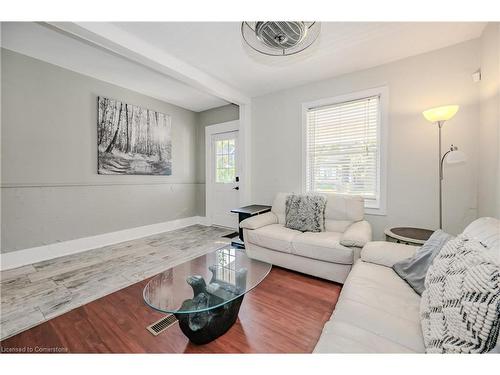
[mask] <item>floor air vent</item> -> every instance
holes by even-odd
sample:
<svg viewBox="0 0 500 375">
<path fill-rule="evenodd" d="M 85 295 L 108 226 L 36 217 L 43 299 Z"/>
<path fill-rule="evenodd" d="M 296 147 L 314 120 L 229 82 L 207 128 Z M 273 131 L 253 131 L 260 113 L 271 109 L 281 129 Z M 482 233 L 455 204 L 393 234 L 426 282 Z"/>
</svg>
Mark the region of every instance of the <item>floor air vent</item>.
<svg viewBox="0 0 500 375">
<path fill-rule="evenodd" d="M 166 316 L 154 323 L 145 328 L 156 337 L 158 335 L 174 324 L 178 322 L 177 321 L 176 317 L 172 314 Z"/>
</svg>

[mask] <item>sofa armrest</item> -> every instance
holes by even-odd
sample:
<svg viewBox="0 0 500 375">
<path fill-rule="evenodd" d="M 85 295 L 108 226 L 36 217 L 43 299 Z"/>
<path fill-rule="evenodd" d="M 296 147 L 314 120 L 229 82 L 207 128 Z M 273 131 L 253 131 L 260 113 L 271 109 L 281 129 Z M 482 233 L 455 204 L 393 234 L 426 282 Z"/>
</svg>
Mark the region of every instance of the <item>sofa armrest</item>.
<svg viewBox="0 0 500 375">
<path fill-rule="evenodd" d="M 379 241 L 374 241 L 366 244 L 361 251 L 361 259 L 366 262 L 372 263 L 388 267 L 392 267 L 396 263 L 405 259 L 413 256 L 419 247 L 417 246 L 408 245 L 391 242 Z"/>
<path fill-rule="evenodd" d="M 242 221 L 241 220 L 240 227 L 243 228 L 253 230 L 264 226 L 278 223 L 278 218 L 273 212 L 267 212 L 262 214 L 253 216 Z"/>
<path fill-rule="evenodd" d="M 354 223 L 348 227 L 341 237 L 340 242 L 341 245 L 349 247 L 362 247 L 368 242 L 372 240 L 372 231 L 370 223 L 366 220 L 362 220 Z"/>
</svg>

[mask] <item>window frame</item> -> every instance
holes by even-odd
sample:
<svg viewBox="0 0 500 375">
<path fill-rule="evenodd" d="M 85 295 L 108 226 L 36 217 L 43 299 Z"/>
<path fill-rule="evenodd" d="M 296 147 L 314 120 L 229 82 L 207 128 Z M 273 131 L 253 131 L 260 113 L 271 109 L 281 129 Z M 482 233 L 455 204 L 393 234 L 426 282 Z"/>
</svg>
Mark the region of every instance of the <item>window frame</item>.
<svg viewBox="0 0 500 375">
<path fill-rule="evenodd" d="M 369 201 L 365 200 L 365 213 L 373 215 L 386 215 L 387 199 L 387 156 L 388 134 L 388 107 L 389 91 L 386 85 L 373 88 L 321 99 L 314 101 L 302 103 L 302 192 L 307 193 L 307 168 L 308 164 L 307 141 L 307 114 L 309 110 L 318 107 L 339 104 L 355 100 L 359 100 L 370 97 L 376 96 L 380 97 L 379 106 L 379 119 L 377 135 L 377 142 L 379 146 L 379 150 L 377 160 L 377 165 L 379 173 L 378 180 L 378 186 L 379 196 L 377 200 L 373 201 Z"/>
</svg>

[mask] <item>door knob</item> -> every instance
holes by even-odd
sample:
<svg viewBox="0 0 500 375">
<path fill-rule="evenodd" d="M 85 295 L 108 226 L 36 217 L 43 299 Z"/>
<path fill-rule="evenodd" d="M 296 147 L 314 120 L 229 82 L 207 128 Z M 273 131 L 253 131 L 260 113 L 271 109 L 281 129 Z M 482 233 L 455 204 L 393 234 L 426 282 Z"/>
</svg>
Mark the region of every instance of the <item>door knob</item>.
<svg viewBox="0 0 500 375">
<path fill-rule="evenodd" d="M 237 187 L 233 187 L 234 190 L 239 190 L 239 186 L 235 186 Z"/>
</svg>

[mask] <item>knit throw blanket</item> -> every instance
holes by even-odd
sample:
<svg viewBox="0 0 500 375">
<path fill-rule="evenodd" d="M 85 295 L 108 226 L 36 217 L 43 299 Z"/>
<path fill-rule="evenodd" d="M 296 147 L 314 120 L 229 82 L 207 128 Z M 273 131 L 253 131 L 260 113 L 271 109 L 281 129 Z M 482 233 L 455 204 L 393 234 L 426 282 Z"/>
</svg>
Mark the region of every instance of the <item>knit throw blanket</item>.
<svg viewBox="0 0 500 375">
<path fill-rule="evenodd" d="M 468 239 L 461 235 L 454 239 L 449 241 L 435 258 L 427 273 L 425 281 L 425 289 L 422 295 L 420 308 L 421 320 L 425 346 L 428 353 L 486 353 L 495 347 L 500 325 L 500 274 L 499 267 L 492 259 L 487 257 L 483 246 L 477 241 Z"/>
</svg>

